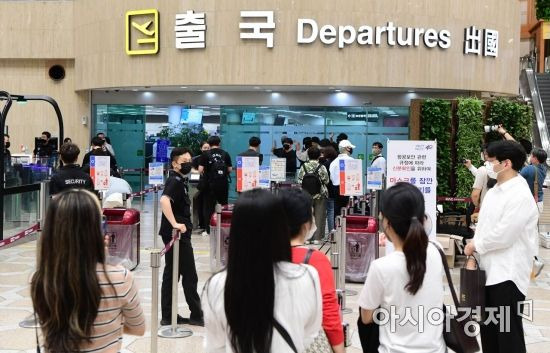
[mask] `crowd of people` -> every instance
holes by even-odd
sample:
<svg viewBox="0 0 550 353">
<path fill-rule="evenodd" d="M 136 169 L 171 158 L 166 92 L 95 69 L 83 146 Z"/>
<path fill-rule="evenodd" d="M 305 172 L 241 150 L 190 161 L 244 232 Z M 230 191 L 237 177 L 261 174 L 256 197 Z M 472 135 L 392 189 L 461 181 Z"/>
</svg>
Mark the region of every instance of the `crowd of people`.
<svg viewBox="0 0 550 353">
<path fill-rule="evenodd" d="M 200 146 L 201 153 L 195 157 L 189 148 L 174 148 L 170 155 L 170 170 L 160 201 L 162 216 L 159 234 L 164 244 L 171 242 L 173 228 L 181 232 L 178 274 L 191 316 L 177 316 L 177 324 L 205 326 L 205 347 L 207 352 L 303 352 L 324 341 L 334 353 L 345 352 L 344 331 L 330 260 L 309 244 L 320 242 L 334 227 L 334 216 L 350 203 L 339 191 L 339 161 L 351 158 L 355 147 L 344 133 L 335 139 L 304 138 L 304 149 L 287 137 L 282 137 L 283 148 L 273 148 L 273 154 L 281 158 L 288 156 L 286 170 L 294 173 L 300 188 L 282 189 L 276 194 L 262 188 L 240 193 L 233 210 L 226 268 L 211 276 L 200 293 L 191 236 L 193 228 L 192 204 L 198 209 L 199 226 L 206 232 L 216 204 L 227 204 L 233 162 L 228 152 L 222 149 L 220 136 L 212 136 Z M 92 351 L 111 348 L 119 350 L 122 333 L 144 334 L 144 317 L 131 273 L 121 267 L 109 265 L 103 236 L 100 204 L 91 192 L 89 175 L 75 164 L 80 150 L 69 140 L 59 150 L 63 166 L 52 180 L 52 193 L 57 194 L 49 208 L 40 247 L 37 270 L 31 288 L 34 308 L 43 333 L 43 344 L 47 351 Z M 484 165 L 478 168 L 464 161 L 475 177 L 472 196 L 477 215 L 475 235 L 463 250 L 466 255 L 475 256 L 487 276 L 484 292 L 486 311 L 506 307 L 512 311 L 509 316 L 480 322 L 483 352 L 526 352 L 521 312 L 532 272 L 537 270 L 538 238 L 537 225 L 542 205 L 542 184 L 546 176 L 546 152 L 536 148 L 528 152 L 501 127 L 500 131 L 505 140 L 489 144 L 483 148 Z M 396 250 L 372 262 L 358 300 L 359 326 L 379 325 L 378 312 L 384 310 L 400 318 L 410 314 L 413 320 L 398 325 L 380 324 L 376 345 L 378 352 L 411 352 L 442 353 L 447 351 L 442 325 L 426 318 L 428 312 L 443 307 L 444 267 L 437 244 L 429 241 L 424 224 L 426 216 L 424 197 L 416 187 L 407 183 L 398 183 L 383 192 L 380 204 L 379 227 Z M 166 252 L 161 291 L 161 325 L 170 325 L 173 248 Z M 384 169 L 383 145 L 377 142 L 372 145 L 373 159 L 369 165 Z M 113 155 L 99 135 L 92 140 L 93 149 L 86 155 Z M 248 149 L 238 155 L 262 158 L 259 137 L 251 137 Z M 190 195 L 190 176 L 199 172 L 198 193 Z M 509 331 L 498 330 L 503 320 L 509 320 Z M 422 321 L 422 332 L 415 323 Z"/>
</svg>

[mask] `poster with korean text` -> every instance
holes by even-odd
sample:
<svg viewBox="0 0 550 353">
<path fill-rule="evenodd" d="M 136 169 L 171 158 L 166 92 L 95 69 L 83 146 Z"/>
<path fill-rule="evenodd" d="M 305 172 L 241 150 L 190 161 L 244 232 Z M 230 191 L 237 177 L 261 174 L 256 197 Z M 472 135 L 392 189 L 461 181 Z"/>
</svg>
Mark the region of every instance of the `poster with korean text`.
<svg viewBox="0 0 550 353">
<path fill-rule="evenodd" d="M 110 156 L 90 156 L 90 175 L 94 183 L 94 190 L 108 190 L 110 185 L 109 181 L 110 173 Z"/>
<path fill-rule="evenodd" d="M 341 159 L 340 162 L 340 195 L 351 196 L 363 196 L 363 169 L 362 160 L 358 159 Z"/>
<path fill-rule="evenodd" d="M 242 192 L 254 189 L 259 187 L 260 181 L 259 161 L 259 157 L 241 157 L 240 155 L 237 159 L 237 191 Z"/>
<path fill-rule="evenodd" d="M 437 174 L 437 146 L 436 141 L 403 141 L 389 140 L 388 145 L 387 172 L 387 189 L 399 182 L 407 182 L 417 187 L 422 193 L 424 197 L 426 214 L 428 219 L 426 220 L 425 227 L 431 240 L 436 240 L 436 226 Z"/>
</svg>

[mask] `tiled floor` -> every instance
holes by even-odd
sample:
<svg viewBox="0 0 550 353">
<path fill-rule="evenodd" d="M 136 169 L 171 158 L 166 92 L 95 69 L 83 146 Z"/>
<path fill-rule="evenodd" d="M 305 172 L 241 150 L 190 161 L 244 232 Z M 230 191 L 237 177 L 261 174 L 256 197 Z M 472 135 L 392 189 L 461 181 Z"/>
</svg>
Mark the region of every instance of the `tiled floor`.
<svg viewBox="0 0 550 353">
<path fill-rule="evenodd" d="M 35 266 L 36 241 L 32 241 L 0 251 L 0 353 L 35 352 L 35 341 L 34 330 L 19 328 L 18 323 L 32 313 L 28 282 Z M 541 256 L 546 262 L 548 267 L 537 280 L 531 283 L 528 299 L 534 299 L 534 318 L 532 322 L 525 321 L 526 339 L 529 353 L 550 353 L 550 250 L 541 248 Z M 140 297 L 147 316 L 147 326 L 150 330 L 151 304 L 151 275 L 149 248 L 153 245 L 152 216 L 152 202 L 149 198 L 145 203 L 145 209 L 142 213 L 141 244 L 141 263 L 135 271 L 135 277 L 140 288 Z M 194 336 L 181 339 L 158 339 L 158 352 L 203 352 L 204 329 L 191 326 Z M 209 239 L 194 235 L 193 240 L 199 275 L 199 289 L 211 274 L 209 264 Z M 352 336 L 352 346 L 346 350 L 353 353 L 361 351 L 355 324 L 358 314 L 356 296 L 347 296 L 347 306 L 353 309 L 353 313 L 345 315 L 345 321 L 350 324 Z M 150 331 L 144 337 L 124 336 L 123 352 L 150 352 Z M 179 298 L 181 314 L 187 317 L 188 313 L 180 286 Z M 347 288 L 359 291 L 362 285 L 348 283 Z M 453 272 L 453 279 L 458 282 L 458 271 L 456 268 Z M 137 201 L 134 206 L 141 207 Z M 445 301 L 450 302 L 448 294 Z"/>
</svg>

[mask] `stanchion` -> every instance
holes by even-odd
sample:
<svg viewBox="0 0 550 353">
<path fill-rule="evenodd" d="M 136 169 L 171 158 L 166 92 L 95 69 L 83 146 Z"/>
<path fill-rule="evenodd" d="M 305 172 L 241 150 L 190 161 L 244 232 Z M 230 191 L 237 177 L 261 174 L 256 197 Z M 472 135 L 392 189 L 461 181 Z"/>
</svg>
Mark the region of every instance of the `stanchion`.
<svg viewBox="0 0 550 353">
<path fill-rule="evenodd" d="M 144 169 L 142 168 L 140 168 L 140 190 L 144 190 Z M 143 211 L 144 205 L 144 201 L 145 193 L 140 196 L 140 209 L 142 213 Z"/>
<path fill-rule="evenodd" d="M 172 287 L 172 307 L 171 326 L 167 327 L 161 327 L 158 332 L 158 336 L 166 338 L 183 338 L 191 336 L 193 332 L 186 328 L 177 326 L 178 298 L 179 263 L 179 246 L 180 235 L 178 230 L 174 228 L 173 232 L 174 242 L 172 250 L 173 260 Z"/>
<path fill-rule="evenodd" d="M 154 222 L 153 226 L 153 230 L 154 248 L 157 249 L 158 247 L 158 207 L 159 203 L 158 196 L 158 186 L 154 184 L 154 197 L 153 218 L 153 222 Z"/>
<path fill-rule="evenodd" d="M 221 250 L 223 245 L 223 240 L 221 232 L 221 217 L 222 207 L 221 205 L 217 203 L 215 207 L 216 217 L 216 235 L 210 234 L 210 236 L 216 236 L 215 240 L 216 248 L 215 247 L 216 264 L 218 269 L 222 268 L 221 259 Z"/>
<path fill-rule="evenodd" d="M 159 293 L 158 295 L 159 283 L 159 273 L 161 258 L 160 249 L 155 248 L 151 250 L 151 257 L 152 279 L 152 291 L 151 332 L 151 352 L 156 353 L 158 348 L 158 341 L 157 337 L 158 331 L 158 301 Z"/>
<path fill-rule="evenodd" d="M 352 312 L 352 309 L 346 307 L 346 300 L 347 292 L 345 287 L 346 285 L 345 275 L 346 265 L 346 221 L 347 211 L 345 207 L 342 210 L 340 233 L 339 240 L 339 270 L 339 281 L 338 287 L 342 292 L 342 302 L 341 309 L 343 314 L 348 314 Z"/>
</svg>

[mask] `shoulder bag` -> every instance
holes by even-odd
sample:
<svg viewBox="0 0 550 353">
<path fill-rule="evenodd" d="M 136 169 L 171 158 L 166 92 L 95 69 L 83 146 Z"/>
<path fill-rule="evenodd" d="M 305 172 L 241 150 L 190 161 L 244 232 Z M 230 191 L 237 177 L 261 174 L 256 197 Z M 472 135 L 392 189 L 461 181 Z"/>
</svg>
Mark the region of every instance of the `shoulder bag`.
<svg viewBox="0 0 550 353">
<path fill-rule="evenodd" d="M 329 342 L 323 327 L 319 332 L 312 343 L 306 348 L 305 353 L 333 353 L 332 347 Z M 274 328 L 278 331 L 289 346 L 293 351 L 293 352 L 298 353 L 298 352 L 289 334 L 279 322 L 274 318 L 274 323 L 273 321 Z M 313 249 L 308 249 L 303 263 L 308 264 L 313 252 Z"/>
<path fill-rule="evenodd" d="M 457 353 L 471 353 L 478 352 L 480 348 L 478 343 L 476 337 L 472 337 L 466 334 L 465 324 L 468 322 L 466 320 L 458 321 L 456 317 L 446 318 L 451 313 L 445 313 L 445 322 L 443 333 L 444 340 L 448 348 L 450 348 Z M 440 254 L 443 265 L 455 307 L 459 308 L 459 303 L 456 292 L 453 285 L 451 276 L 445 254 L 438 245 L 433 242 L 429 242 L 434 245 Z M 443 308 L 445 312 L 445 304 Z"/>
</svg>

